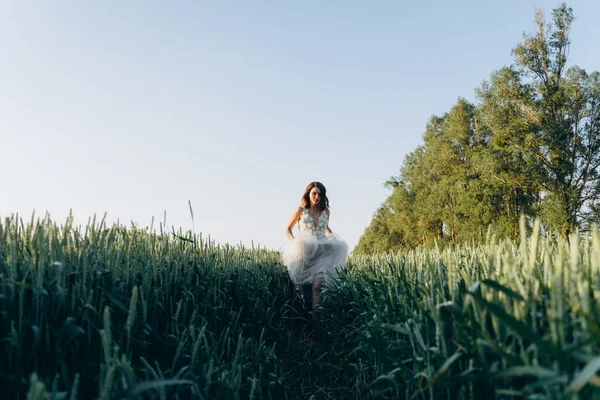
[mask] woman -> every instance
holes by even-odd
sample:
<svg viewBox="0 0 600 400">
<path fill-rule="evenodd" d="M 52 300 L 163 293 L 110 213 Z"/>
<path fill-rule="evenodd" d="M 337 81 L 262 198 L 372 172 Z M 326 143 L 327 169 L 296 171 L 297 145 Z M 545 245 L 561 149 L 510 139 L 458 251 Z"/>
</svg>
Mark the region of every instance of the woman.
<svg viewBox="0 0 600 400">
<path fill-rule="evenodd" d="M 286 234 L 292 243 L 283 253 L 283 262 L 287 266 L 290 277 L 294 283 L 302 288 L 302 294 L 309 310 L 320 301 L 319 293 L 321 286 L 332 278 L 336 278 L 338 269 L 343 268 L 348 254 L 348 246 L 346 242 L 339 239 L 333 234 L 328 224 L 330 217 L 329 201 L 326 194 L 326 189 L 321 182 L 311 182 L 307 187 L 302 197 L 301 206 L 295 210 L 288 224 Z M 300 227 L 295 237 L 292 231 L 296 223 Z"/>
</svg>

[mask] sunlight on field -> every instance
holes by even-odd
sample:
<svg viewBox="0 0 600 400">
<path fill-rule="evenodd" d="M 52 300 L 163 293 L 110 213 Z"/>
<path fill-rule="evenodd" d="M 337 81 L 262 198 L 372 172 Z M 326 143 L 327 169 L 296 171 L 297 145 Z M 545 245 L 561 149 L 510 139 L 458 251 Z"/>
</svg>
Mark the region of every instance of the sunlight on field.
<svg viewBox="0 0 600 400">
<path fill-rule="evenodd" d="M 522 243 L 499 242 L 489 233 L 486 245 L 412 251 L 408 253 L 353 257 L 338 283 L 325 290 L 323 304 L 312 316 L 303 312 L 278 253 L 257 249 L 212 245 L 189 232 L 156 232 L 93 222 L 83 229 L 41 220 L 26 223 L 8 218 L 0 224 L 0 301 L 2 350 L 0 358 L 0 378 L 10 398 L 44 398 L 44 393 L 83 398 L 290 398 L 327 394 L 335 398 L 377 397 L 386 398 L 487 398 L 499 396 L 538 394 L 552 399 L 576 393 L 587 396 L 598 386 L 598 298 L 600 287 L 600 237 L 595 229 L 592 238 L 571 236 L 570 243 L 543 238 L 537 223 L 530 238 Z"/>
</svg>

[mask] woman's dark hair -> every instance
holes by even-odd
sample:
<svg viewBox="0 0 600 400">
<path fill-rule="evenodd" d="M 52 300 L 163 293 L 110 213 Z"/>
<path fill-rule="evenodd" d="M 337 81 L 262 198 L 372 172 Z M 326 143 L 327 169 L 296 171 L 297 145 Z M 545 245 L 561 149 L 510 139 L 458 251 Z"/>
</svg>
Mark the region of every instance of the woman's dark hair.
<svg viewBox="0 0 600 400">
<path fill-rule="evenodd" d="M 316 186 L 320 191 L 320 203 L 319 205 L 321 210 L 324 210 L 329 207 L 329 201 L 326 195 L 326 189 L 324 185 L 320 182 L 311 182 L 306 188 L 302 198 L 301 206 L 304 208 L 310 208 L 310 191 Z"/>
</svg>

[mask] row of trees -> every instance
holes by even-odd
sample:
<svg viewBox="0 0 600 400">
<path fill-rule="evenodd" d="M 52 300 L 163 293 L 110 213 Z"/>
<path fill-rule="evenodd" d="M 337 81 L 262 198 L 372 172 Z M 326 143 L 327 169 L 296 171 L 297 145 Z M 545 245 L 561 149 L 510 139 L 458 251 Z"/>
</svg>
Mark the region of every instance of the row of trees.
<svg viewBox="0 0 600 400">
<path fill-rule="evenodd" d="M 513 51 L 514 63 L 497 71 L 476 90 L 477 104 L 472 104 L 461 98 L 445 115 L 431 117 L 426 127 L 422 144 L 405 158 L 399 175 L 386 182 L 393 192 L 377 211 L 356 248 L 355 253 L 369 253 L 411 248 L 415 246 L 446 242 L 454 243 L 484 240 L 489 226 L 500 237 L 516 237 L 519 230 L 519 219 L 522 213 L 530 220 L 538 216 L 543 220 L 545 230 L 567 236 L 576 229 L 585 229 L 600 217 L 600 72 L 589 73 L 576 66 L 567 68 L 570 29 L 574 18 L 572 9 L 564 4 L 553 10 L 552 22 L 546 24 L 542 11 L 536 12 L 536 32 L 526 35 Z"/>
</svg>

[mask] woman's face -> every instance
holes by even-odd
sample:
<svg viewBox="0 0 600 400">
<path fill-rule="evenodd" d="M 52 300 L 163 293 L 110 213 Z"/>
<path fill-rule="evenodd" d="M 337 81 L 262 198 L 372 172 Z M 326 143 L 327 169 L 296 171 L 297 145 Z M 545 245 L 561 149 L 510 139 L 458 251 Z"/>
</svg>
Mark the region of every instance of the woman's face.
<svg viewBox="0 0 600 400">
<path fill-rule="evenodd" d="M 309 193 L 309 197 L 311 205 L 312 206 L 316 206 L 320 204 L 321 197 L 320 196 L 320 189 L 316 186 L 314 187 L 313 187 Z"/>
</svg>

